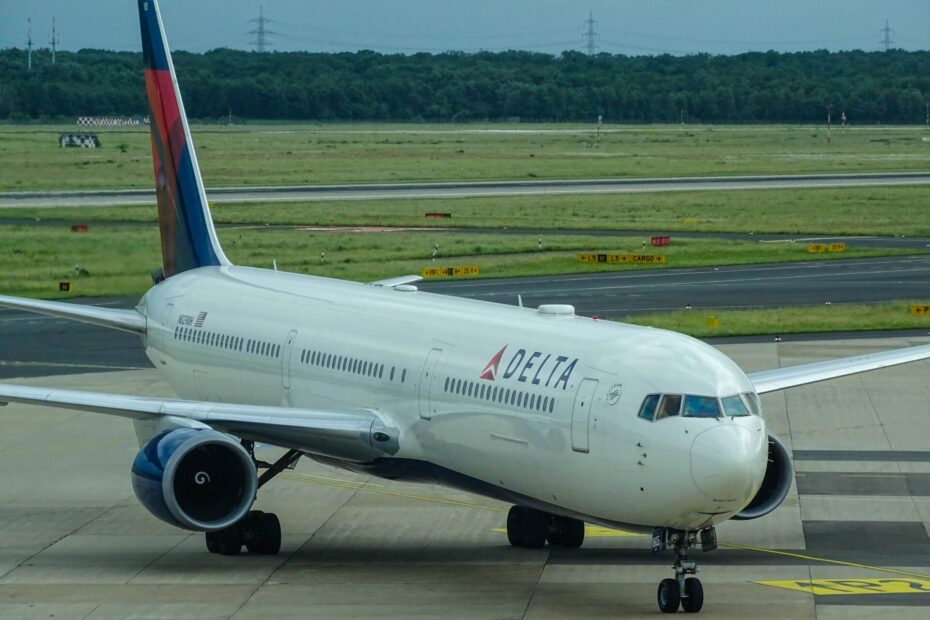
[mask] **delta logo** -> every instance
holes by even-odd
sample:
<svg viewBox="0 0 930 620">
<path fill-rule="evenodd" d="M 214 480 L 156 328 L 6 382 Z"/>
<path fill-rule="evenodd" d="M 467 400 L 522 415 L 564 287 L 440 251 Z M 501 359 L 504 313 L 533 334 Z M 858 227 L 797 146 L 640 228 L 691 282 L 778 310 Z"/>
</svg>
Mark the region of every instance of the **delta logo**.
<svg viewBox="0 0 930 620">
<path fill-rule="evenodd" d="M 509 345 L 505 345 L 491 358 L 478 377 L 482 380 L 495 381 L 499 378 L 506 380 L 516 377 L 517 382 L 556 388 L 567 389 L 570 379 L 579 358 L 572 359 L 566 356 L 536 351 L 530 353 L 525 349 L 517 349 L 510 358 L 505 367 L 504 373 L 499 375 L 499 368 Z"/>
</svg>

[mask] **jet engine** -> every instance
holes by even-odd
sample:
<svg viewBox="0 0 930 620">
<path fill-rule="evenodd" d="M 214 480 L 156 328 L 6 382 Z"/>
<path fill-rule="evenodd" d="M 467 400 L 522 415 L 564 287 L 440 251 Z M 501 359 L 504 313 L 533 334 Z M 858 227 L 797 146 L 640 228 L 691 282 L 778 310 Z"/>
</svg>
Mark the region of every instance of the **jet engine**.
<svg viewBox="0 0 930 620">
<path fill-rule="evenodd" d="M 209 429 L 182 428 L 164 432 L 150 440 L 137 454 L 132 467 L 132 484 L 137 498 L 153 515 L 170 524 L 192 531 L 216 531 L 229 527 L 244 517 L 255 500 L 258 484 L 255 465 L 250 455 L 240 443 L 225 434 Z"/>
<path fill-rule="evenodd" d="M 784 500 L 789 490 L 794 476 L 793 467 L 787 449 L 775 435 L 769 433 L 768 440 L 768 462 L 762 485 L 752 501 L 741 511 L 731 518 L 738 520 L 746 520 L 758 518 L 775 510 Z"/>
</svg>

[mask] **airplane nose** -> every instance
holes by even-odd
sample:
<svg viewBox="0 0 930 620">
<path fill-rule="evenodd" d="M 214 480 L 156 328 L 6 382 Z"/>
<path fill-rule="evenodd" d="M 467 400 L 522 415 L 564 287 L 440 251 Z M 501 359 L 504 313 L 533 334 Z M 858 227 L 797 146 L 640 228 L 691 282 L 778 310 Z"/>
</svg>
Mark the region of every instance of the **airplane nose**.
<svg viewBox="0 0 930 620">
<path fill-rule="evenodd" d="M 695 484 L 700 491 L 712 499 L 728 501 L 732 500 L 749 501 L 760 485 L 765 472 L 767 448 L 765 433 L 753 431 L 734 424 L 726 424 L 704 431 L 695 438 L 691 451 L 691 472 Z"/>
</svg>

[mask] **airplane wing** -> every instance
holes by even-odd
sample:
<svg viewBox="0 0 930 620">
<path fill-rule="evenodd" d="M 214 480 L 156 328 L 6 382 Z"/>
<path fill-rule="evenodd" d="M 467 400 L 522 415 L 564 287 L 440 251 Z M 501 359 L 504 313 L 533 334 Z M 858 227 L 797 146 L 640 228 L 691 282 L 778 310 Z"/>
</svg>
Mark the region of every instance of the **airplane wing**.
<svg viewBox="0 0 930 620">
<path fill-rule="evenodd" d="M 747 373 L 757 392 L 761 394 L 840 377 L 930 358 L 930 344 L 863 355 L 855 356 L 757 372 Z"/>
<path fill-rule="evenodd" d="M 13 402 L 100 413 L 140 420 L 166 419 L 180 426 L 205 426 L 243 438 L 319 455 L 358 462 L 369 462 L 377 457 L 395 454 L 398 449 L 398 430 L 388 425 L 376 411 L 368 409 L 349 411 L 332 411 L 297 408 L 247 405 L 171 399 L 4 384 L 0 384 L 0 405 Z"/>
<path fill-rule="evenodd" d="M 80 321 L 142 334 L 146 333 L 146 318 L 136 310 L 111 309 L 79 304 L 37 300 L 0 295 L 0 307 L 5 307 Z"/>
</svg>

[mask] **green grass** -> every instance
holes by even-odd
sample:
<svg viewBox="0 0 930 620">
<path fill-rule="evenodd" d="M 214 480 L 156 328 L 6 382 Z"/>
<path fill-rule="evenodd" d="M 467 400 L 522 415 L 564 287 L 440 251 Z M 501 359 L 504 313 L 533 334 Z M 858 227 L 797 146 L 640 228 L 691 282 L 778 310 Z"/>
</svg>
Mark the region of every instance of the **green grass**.
<svg viewBox="0 0 930 620">
<path fill-rule="evenodd" d="M 633 253 L 641 250 L 641 238 L 617 236 L 551 235 L 544 239 L 543 251 L 539 251 L 537 236 L 458 233 L 315 233 L 298 230 L 268 230 L 249 228 L 219 230 L 221 242 L 233 263 L 270 268 L 275 260 L 280 270 L 365 281 L 416 273 L 428 266 L 479 265 L 483 277 L 579 273 L 618 269 L 641 269 L 645 267 L 618 267 L 577 262 L 576 253 L 586 251 L 609 251 Z M 58 281 L 72 280 L 72 296 L 140 294 L 150 286 L 149 272 L 161 264 L 156 226 L 92 226 L 88 233 L 73 233 L 65 226 L 0 226 L 0 236 L 7 251 L 0 255 L 0 293 L 33 297 L 59 297 Z M 807 260 L 812 259 L 803 245 L 758 243 L 713 239 L 678 240 L 666 251 L 669 267 L 679 267 Z M 852 249 L 845 256 L 859 257 L 913 253 L 905 250 Z M 430 260 L 436 243 L 440 254 L 435 262 Z M 814 256 L 819 260 L 836 259 L 839 255 Z M 87 271 L 89 275 L 76 275 L 76 266 Z M 325 253 L 325 263 L 320 260 L 320 252 Z"/>
<path fill-rule="evenodd" d="M 930 168 L 930 149 L 921 139 L 928 133 L 924 127 L 868 126 L 833 131 L 833 142 L 827 145 L 825 129 L 813 126 L 605 126 L 598 141 L 591 125 L 376 125 L 251 124 L 242 126 L 194 125 L 192 131 L 207 186 L 218 186 L 505 179 L 590 178 L 879 171 L 923 171 Z M 153 186 L 148 128 L 96 128 L 103 144 L 100 149 L 62 149 L 57 146 L 57 133 L 87 128 L 41 125 L 20 126 L 0 125 L 0 190 L 85 189 Z"/>
<path fill-rule="evenodd" d="M 217 224 L 265 224 L 299 226 L 394 226 L 539 229 L 577 229 L 679 231 L 853 235 L 887 235 L 930 236 L 930 218 L 926 212 L 930 201 L 930 186 L 897 186 L 832 189 L 777 189 L 758 191 L 720 191 L 598 195 L 568 195 L 430 200 L 389 200 L 248 204 L 216 204 L 212 214 Z M 33 209 L 2 209 L 0 221 L 44 219 L 85 222 L 155 222 L 155 207 L 124 207 Z M 423 213 L 431 211 L 450 212 L 451 219 L 426 219 Z"/>
<path fill-rule="evenodd" d="M 853 304 L 836 304 L 829 306 L 812 306 L 743 310 L 687 310 L 630 316 L 619 319 L 625 322 L 667 329 L 699 337 L 825 332 L 872 330 L 930 329 L 930 316 L 913 316 L 909 312 L 909 303 L 928 304 L 926 300 L 912 302 L 902 301 L 891 303 L 871 305 Z M 707 327 L 707 319 L 710 315 L 719 319 L 719 328 Z"/>
</svg>

